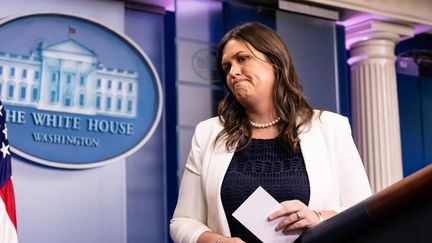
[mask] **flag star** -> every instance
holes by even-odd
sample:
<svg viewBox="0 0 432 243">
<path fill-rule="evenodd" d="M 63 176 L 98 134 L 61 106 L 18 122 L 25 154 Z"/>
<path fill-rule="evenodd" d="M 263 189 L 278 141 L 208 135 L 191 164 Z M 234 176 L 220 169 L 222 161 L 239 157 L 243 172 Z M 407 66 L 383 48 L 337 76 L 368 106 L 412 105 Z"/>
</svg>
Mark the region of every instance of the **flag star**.
<svg viewBox="0 0 432 243">
<path fill-rule="evenodd" d="M 6 140 L 8 139 L 7 130 L 6 124 L 5 123 L 5 127 L 2 132 L 3 132 Z"/>
<path fill-rule="evenodd" d="M 3 158 L 6 158 L 7 155 L 10 155 L 9 149 L 9 145 L 5 145 L 3 141 L 2 143 L 2 148 L 0 150 L 3 154 Z"/>
<path fill-rule="evenodd" d="M 0 116 L 3 116 L 2 112 L 3 108 L 3 104 L 1 104 L 0 107 Z"/>
</svg>

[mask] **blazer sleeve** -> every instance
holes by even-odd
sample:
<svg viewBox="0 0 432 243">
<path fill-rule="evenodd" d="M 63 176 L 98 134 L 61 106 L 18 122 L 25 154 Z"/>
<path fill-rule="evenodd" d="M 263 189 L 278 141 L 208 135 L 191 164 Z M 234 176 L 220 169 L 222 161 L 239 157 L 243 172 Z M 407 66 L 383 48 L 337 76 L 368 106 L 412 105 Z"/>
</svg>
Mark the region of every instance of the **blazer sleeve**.
<svg viewBox="0 0 432 243">
<path fill-rule="evenodd" d="M 351 132 L 351 128 L 348 120 L 345 116 L 340 128 L 341 134 L 341 139 L 338 151 L 339 171 L 340 204 L 341 208 L 337 211 L 341 211 L 365 199 L 371 195 L 371 191 L 369 181 L 359 154 L 352 137 Z"/>
<path fill-rule="evenodd" d="M 198 124 L 192 139 L 191 148 L 185 167 L 179 190 L 179 195 L 177 205 L 172 219 L 170 223 L 170 235 L 174 242 L 179 243 L 191 243 L 196 242 L 199 236 L 206 231 L 211 231 L 209 227 L 206 225 L 207 219 L 207 206 L 203 190 L 201 174 L 202 161 L 201 161 L 203 150 L 200 135 L 200 124 Z"/>
</svg>

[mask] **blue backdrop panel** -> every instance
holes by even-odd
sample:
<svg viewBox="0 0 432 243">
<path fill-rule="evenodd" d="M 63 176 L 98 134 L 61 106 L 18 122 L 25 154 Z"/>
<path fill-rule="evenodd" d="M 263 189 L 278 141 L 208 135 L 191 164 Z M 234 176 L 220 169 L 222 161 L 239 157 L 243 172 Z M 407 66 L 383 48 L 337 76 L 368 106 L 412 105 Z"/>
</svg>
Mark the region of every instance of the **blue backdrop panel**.
<svg viewBox="0 0 432 243">
<path fill-rule="evenodd" d="M 397 75 L 400 121 L 401 139 L 402 151 L 403 167 L 404 177 L 411 174 L 424 166 L 423 143 L 423 133 L 422 129 L 423 125 L 422 117 L 420 87 L 420 81 L 418 77 L 399 74 Z"/>
<path fill-rule="evenodd" d="M 404 177 L 432 163 L 432 79 L 430 78 L 412 76 L 397 74 L 399 106 L 401 133 L 402 149 Z M 396 54 L 400 54 L 412 50 L 432 50 L 432 35 L 425 33 L 417 35 L 413 38 L 402 41 L 396 47 Z"/>
<path fill-rule="evenodd" d="M 348 117 L 351 123 L 351 94 L 350 71 L 350 67 L 347 61 L 350 52 L 346 50 L 345 45 L 345 30 L 344 26 L 336 25 L 336 30 L 337 52 L 338 73 L 339 85 L 339 95 L 340 103 L 339 101 L 340 110 L 340 114 Z"/>
<path fill-rule="evenodd" d="M 176 81 L 176 64 L 175 35 L 176 31 L 175 26 L 175 12 L 167 12 L 164 19 L 164 24 L 165 72 L 165 123 L 166 131 L 165 136 L 166 140 L 166 189 L 167 215 L 166 213 L 167 223 L 171 219 L 175 209 L 178 195 L 177 161 L 178 157 L 178 151 L 177 120 L 177 104 Z M 168 233 L 166 235 L 167 241 L 172 242 Z M 166 227 L 168 230 L 168 223 Z"/>
<path fill-rule="evenodd" d="M 264 8 L 258 8 L 255 6 L 246 5 L 238 3 L 230 3 L 224 2 L 223 7 L 223 12 L 225 24 L 225 31 L 229 30 L 236 26 L 244 23 L 253 21 L 262 23 L 276 30 L 275 10 L 268 9 Z"/>
<path fill-rule="evenodd" d="M 165 242 L 167 233 L 166 228 L 167 224 L 165 214 L 165 183 L 164 179 L 165 167 L 164 125 L 165 115 L 163 115 L 158 127 L 153 135 L 147 143 L 139 150 L 131 156 L 127 158 L 126 167 L 127 195 L 127 243 L 154 242 Z M 144 50 L 153 63 L 158 73 L 162 83 L 164 86 L 163 63 L 163 58 L 164 16 L 157 14 L 126 9 L 125 32 L 130 37 Z"/>
<path fill-rule="evenodd" d="M 304 92 L 313 107 L 327 110 L 335 112 L 339 112 L 339 86 L 337 70 L 336 39 L 336 25 L 334 21 L 326 20 L 315 17 L 307 16 L 288 12 L 278 11 L 277 16 L 277 30 L 285 41 L 290 51 L 304 89 Z"/>
<path fill-rule="evenodd" d="M 422 105 L 422 109 L 421 113 L 423 118 L 423 136 L 424 148 L 423 146 L 424 152 L 424 166 L 429 165 L 427 164 L 432 164 L 432 79 L 428 78 L 423 78 L 423 76 L 420 80 L 420 85 Z"/>
</svg>

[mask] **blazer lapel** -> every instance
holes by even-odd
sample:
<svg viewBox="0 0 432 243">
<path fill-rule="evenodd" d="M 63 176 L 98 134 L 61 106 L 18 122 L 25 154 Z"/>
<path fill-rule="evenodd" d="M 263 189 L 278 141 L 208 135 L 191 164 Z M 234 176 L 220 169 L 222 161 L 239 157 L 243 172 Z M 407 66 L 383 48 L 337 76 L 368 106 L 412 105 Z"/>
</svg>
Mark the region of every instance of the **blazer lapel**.
<svg viewBox="0 0 432 243">
<path fill-rule="evenodd" d="M 320 120 L 313 120 L 309 129 L 305 129 L 299 134 L 300 144 L 310 184 L 310 198 L 308 206 L 314 209 L 318 209 L 323 206 L 322 200 L 326 198 L 325 194 L 330 190 L 329 186 L 331 185 L 329 175 L 329 169 L 328 152 L 326 149 L 326 144 L 323 135 L 318 127 L 314 124 Z"/>
<path fill-rule="evenodd" d="M 230 235 L 230 231 L 221 199 L 221 186 L 226 172 L 232 159 L 234 152 L 230 152 L 225 149 L 225 144 L 220 142 L 216 144 L 210 160 L 209 167 L 209 179 L 207 185 L 206 191 L 209 192 L 208 199 L 209 197 L 209 207 L 217 208 L 217 210 L 209 210 L 214 213 L 218 214 L 209 216 L 212 217 L 218 221 L 216 225 L 220 226 L 221 228 L 217 230 L 226 235 Z"/>
</svg>

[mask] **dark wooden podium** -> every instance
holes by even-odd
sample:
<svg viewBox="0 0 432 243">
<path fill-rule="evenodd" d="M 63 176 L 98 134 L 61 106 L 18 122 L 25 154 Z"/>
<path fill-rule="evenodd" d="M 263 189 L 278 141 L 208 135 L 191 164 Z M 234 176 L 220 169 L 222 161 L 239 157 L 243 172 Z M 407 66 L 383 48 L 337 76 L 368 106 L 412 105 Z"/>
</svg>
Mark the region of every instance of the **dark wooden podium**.
<svg viewBox="0 0 432 243">
<path fill-rule="evenodd" d="M 384 243 L 388 242 L 395 243 L 403 242 L 424 243 L 432 243 L 432 164 L 426 167 L 373 195 L 363 201 L 314 227 L 305 231 L 294 243 L 379 243 Z"/>
</svg>

